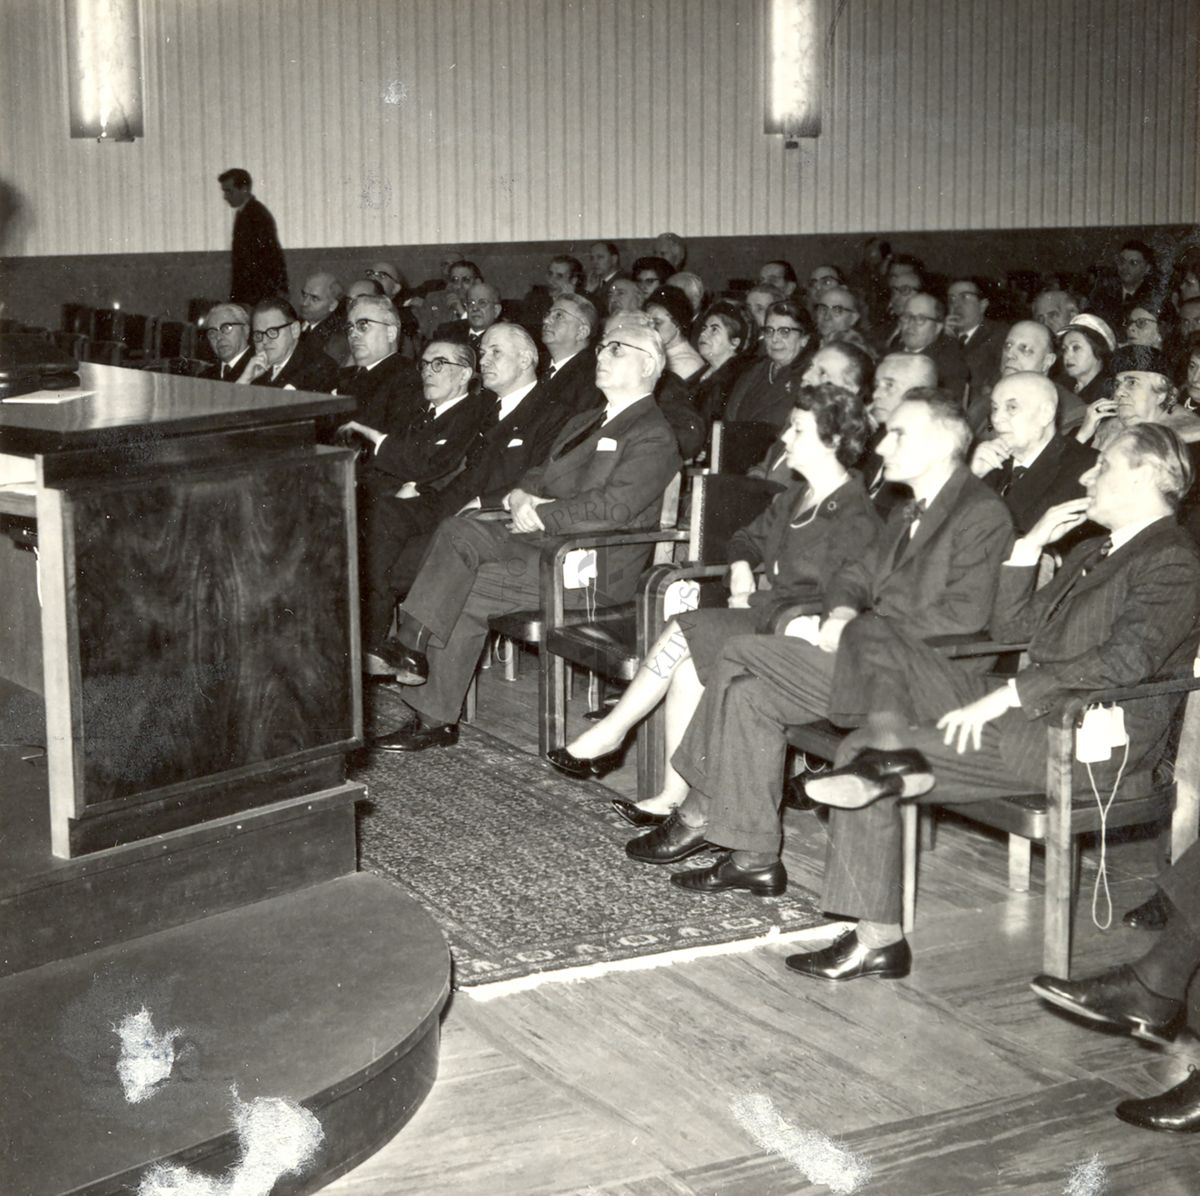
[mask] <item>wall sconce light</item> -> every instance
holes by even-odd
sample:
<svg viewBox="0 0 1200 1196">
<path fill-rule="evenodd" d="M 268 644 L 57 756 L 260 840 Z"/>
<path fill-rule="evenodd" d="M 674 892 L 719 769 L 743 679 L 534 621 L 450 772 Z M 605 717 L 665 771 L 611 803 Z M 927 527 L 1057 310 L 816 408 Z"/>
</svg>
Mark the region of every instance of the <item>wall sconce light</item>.
<svg viewBox="0 0 1200 1196">
<path fill-rule="evenodd" d="M 65 0 L 71 138 L 93 138 L 99 141 L 131 141 L 144 134 L 143 119 L 140 0 Z"/>
<path fill-rule="evenodd" d="M 820 0 L 768 0 L 768 71 L 764 128 L 767 133 L 781 133 L 790 138 L 818 136 L 821 128 L 820 100 L 822 85 L 822 58 L 819 40 Z"/>
</svg>

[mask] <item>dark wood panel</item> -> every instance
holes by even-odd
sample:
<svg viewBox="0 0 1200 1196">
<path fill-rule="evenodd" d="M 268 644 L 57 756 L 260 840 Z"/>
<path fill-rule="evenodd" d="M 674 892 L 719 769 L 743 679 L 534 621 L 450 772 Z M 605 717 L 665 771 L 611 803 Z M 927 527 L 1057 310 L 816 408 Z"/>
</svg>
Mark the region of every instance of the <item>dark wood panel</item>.
<svg viewBox="0 0 1200 1196">
<path fill-rule="evenodd" d="M 43 689 L 41 646 L 41 614 L 36 585 L 36 557 L 30 549 L 18 546 L 5 532 L 3 525 L 12 517 L 0 516 L 0 673 L 9 680 L 33 692 L 41 693 Z M 30 527 L 28 520 L 20 522 L 23 528 Z"/>
<path fill-rule="evenodd" d="M 200 471 L 126 484 L 73 489 L 66 494 L 66 514 L 75 553 L 68 566 L 73 582 L 82 709 L 76 738 L 82 752 L 83 807 L 199 781 L 249 765 L 355 740 L 355 683 L 351 639 L 351 551 L 345 507 L 349 466 L 346 457 L 299 454 L 264 458 L 258 472 Z"/>
</svg>

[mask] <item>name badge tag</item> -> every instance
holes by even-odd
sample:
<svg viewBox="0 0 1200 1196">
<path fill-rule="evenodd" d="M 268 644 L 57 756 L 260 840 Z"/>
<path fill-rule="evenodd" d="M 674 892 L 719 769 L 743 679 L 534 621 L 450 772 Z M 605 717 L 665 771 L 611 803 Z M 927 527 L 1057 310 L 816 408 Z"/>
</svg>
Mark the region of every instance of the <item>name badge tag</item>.
<svg viewBox="0 0 1200 1196">
<path fill-rule="evenodd" d="M 600 452 L 607 451 L 616 451 L 618 447 L 617 440 L 607 437 L 601 437 L 597 444 L 596 451 Z"/>
</svg>

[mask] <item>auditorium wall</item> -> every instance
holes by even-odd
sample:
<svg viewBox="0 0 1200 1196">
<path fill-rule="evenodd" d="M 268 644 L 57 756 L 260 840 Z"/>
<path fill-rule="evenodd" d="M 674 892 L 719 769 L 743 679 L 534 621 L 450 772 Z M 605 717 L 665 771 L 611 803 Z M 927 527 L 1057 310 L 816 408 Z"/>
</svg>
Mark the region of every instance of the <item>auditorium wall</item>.
<svg viewBox="0 0 1200 1196">
<path fill-rule="evenodd" d="M 0 147 L 0 283 L 11 302 L 105 272 L 113 261 L 145 279 L 198 264 L 207 294 L 232 223 L 214 177 L 226 165 L 245 165 L 276 217 L 285 247 L 303 256 L 359 247 L 431 247 L 448 242 L 501 248 L 608 237 L 630 242 L 670 227 L 691 238 L 824 236 L 865 231 L 1012 230 L 1191 223 L 1200 209 L 1200 7 L 1191 0 L 828 0 L 823 7 L 826 62 L 822 135 L 790 150 L 763 130 L 764 0 L 143 0 L 146 94 L 146 137 L 130 145 L 68 139 L 63 5 L 45 0 L 5 0 L 0 6 L 0 103 L 6 116 Z M 425 276 L 424 255 L 416 248 L 411 273 Z"/>
</svg>

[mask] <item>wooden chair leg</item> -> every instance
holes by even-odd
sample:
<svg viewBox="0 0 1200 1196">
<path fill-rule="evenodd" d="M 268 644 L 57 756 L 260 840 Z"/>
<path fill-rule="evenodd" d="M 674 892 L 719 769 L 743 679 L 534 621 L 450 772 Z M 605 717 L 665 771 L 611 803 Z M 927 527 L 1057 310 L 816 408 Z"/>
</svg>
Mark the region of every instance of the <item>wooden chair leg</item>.
<svg viewBox="0 0 1200 1196">
<path fill-rule="evenodd" d="M 929 811 L 921 811 L 917 805 L 910 802 L 901 804 L 903 841 L 902 918 L 902 929 L 905 934 L 911 933 L 915 924 L 915 909 L 917 870 L 919 846 L 918 824 L 923 816 L 926 820 L 931 816 Z"/>
<path fill-rule="evenodd" d="M 1008 885 L 1013 892 L 1029 892 L 1031 879 L 1031 855 L 1032 841 L 1022 836 L 1011 833 L 1008 837 Z"/>
<path fill-rule="evenodd" d="M 592 671 L 588 671 L 587 676 L 587 699 L 588 709 L 593 710 L 598 709 L 601 701 L 601 685 L 598 675 Z"/>
<path fill-rule="evenodd" d="M 919 830 L 921 851 L 933 851 L 936 846 L 938 818 L 936 808 L 929 806 L 920 807 Z"/>
<path fill-rule="evenodd" d="M 543 645 L 538 655 L 539 663 L 539 752 L 543 755 L 552 748 L 565 746 L 566 741 L 566 726 L 567 680 L 572 670 L 565 659 L 550 652 Z"/>
<path fill-rule="evenodd" d="M 509 682 L 517 680 L 519 673 L 519 647 L 516 641 L 501 636 L 498 642 L 498 653 L 500 653 L 504 668 L 504 679 Z"/>
<path fill-rule="evenodd" d="M 477 704 L 477 696 L 478 674 L 472 675 L 465 697 L 462 721 L 469 724 L 476 722 Z"/>
<path fill-rule="evenodd" d="M 1045 896 L 1043 958 L 1043 970 L 1052 975 L 1069 979 L 1073 912 L 1073 897 L 1076 875 L 1076 844 L 1071 825 L 1073 727 L 1051 728 L 1049 736 L 1047 791 L 1048 802 L 1045 847 Z"/>
<path fill-rule="evenodd" d="M 1170 832 L 1170 858 L 1173 863 L 1197 840 L 1200 829 L 1200 691 L 1194 691 L 1188 695 L 1184 713 L 1179 748 L 1176 754 L 1176 793 Z"/>
</svg>

